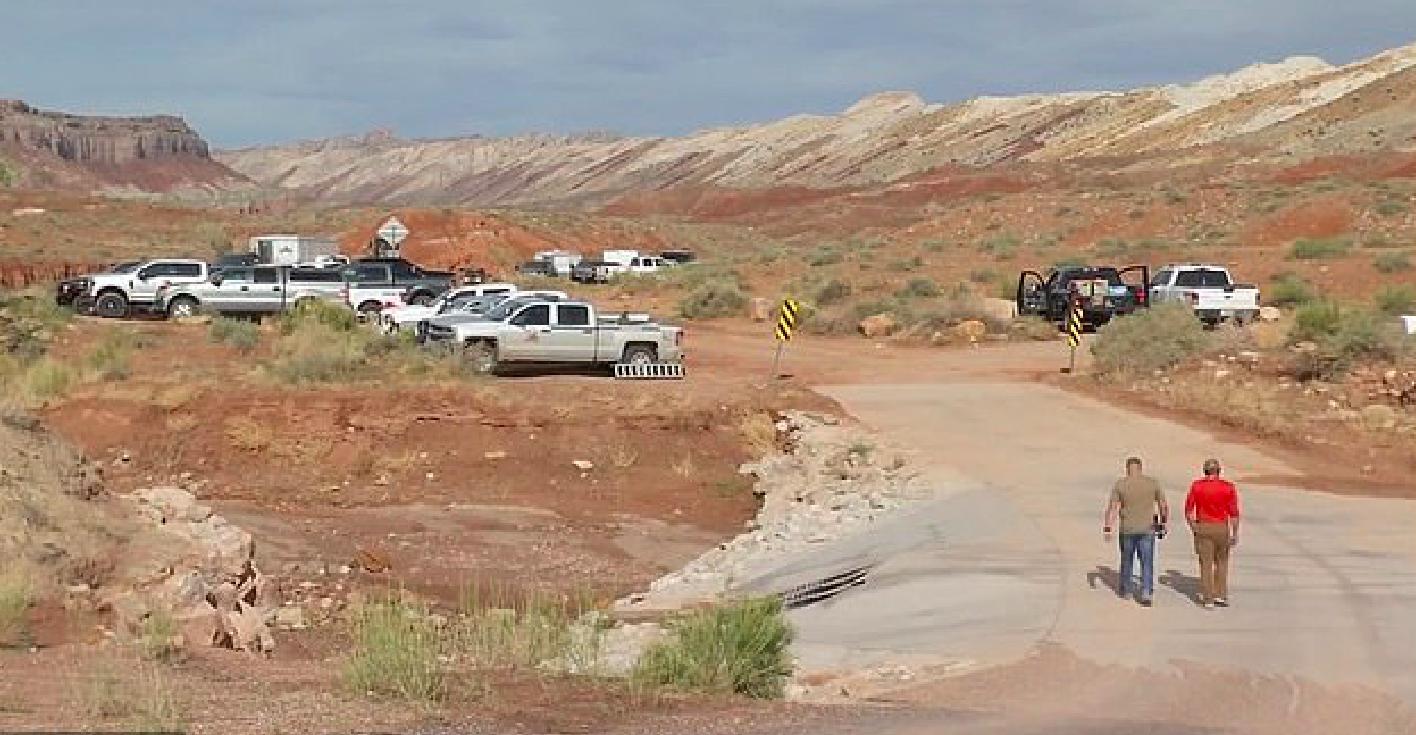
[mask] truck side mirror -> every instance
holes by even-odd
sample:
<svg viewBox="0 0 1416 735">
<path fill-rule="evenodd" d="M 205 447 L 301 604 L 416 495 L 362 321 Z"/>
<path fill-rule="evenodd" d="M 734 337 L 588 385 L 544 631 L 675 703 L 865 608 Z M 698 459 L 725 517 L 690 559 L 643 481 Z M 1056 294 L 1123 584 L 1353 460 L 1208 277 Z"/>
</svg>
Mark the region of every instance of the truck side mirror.
<svg viewBox="0 0 1416 735">
<path fill-rule="evenodd" d="M 224 278 L 221 274 L 217 273 L 211 275 L 209 279 L 212 284 L 216 286 L 220 286 L 224 282 Z"/>
</svg>

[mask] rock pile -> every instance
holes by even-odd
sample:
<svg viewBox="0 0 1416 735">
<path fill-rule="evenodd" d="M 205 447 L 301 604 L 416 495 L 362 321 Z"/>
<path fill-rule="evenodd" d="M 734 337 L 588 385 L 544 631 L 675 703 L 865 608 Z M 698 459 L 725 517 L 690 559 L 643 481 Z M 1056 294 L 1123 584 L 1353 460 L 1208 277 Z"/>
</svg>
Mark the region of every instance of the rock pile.
<svg viewBox="0 0 1416 735">
<path fill-rule="evenodd" d="M 622 610 L 671 608 L 714 599 L 731 590 L 734 583 L 757 573 L 786 556 L 858 533 L 910 502 L 926 499 L 929 493 L 903 453 L 879 447 L 875 438 L 863 429 L 841 423 L 834 418 L 805 412 L 787 412 L 775 426 L 785 436 L 787 451 L 742 466 L 741 472 L 758 478 L 754 490 L 763 503 L 751 529 L 652 583 L 649 592 L 619 602 Z"/>
<path fill-rule="evenodd" d="M 161 570 L 130 591 L 120 592 L 105 604 L 113 610 L 119 630 L 140 638 L 164 627 L 149 624 L 155 615 L 169 615 L 177 630 L 172 646 L 207 645 L 270 654 L 275 644 L 270 628 L 278 611 L 279 593 L 275 582 L 256 567 L 253 537 L 197 501 L 191 493 L 180 488 L 164 487 L 139 490 L 125 497 L 135 504 L 138 515 L 159 533 Z"/>
</svg>

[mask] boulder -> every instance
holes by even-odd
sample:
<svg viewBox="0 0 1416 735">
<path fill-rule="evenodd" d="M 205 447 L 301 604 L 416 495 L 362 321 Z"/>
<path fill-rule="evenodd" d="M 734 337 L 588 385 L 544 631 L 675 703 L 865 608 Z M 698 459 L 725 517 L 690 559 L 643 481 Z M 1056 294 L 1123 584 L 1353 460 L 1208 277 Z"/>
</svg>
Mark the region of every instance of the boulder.
<svg viewBox="0 0 1416 735">
<path fill-rule="evenodd" d="M 864 318 L 858 325 L 858 329 L 863 336 L 873 339 L 887 337 L 895 333 L 899 327 L 898 323 L 890 314 L 878 314 Z"/>
<path fill-rule="evenodd" d="M 1259 320 L 1265 322 L 1276 322 L 1281 318 L 1282 314 L 1281 310 L 1277 307 L 1271 306 L 1264 306 L 1259 308 L 1258 316 Z"/>
<path fill-rule="evenodd" d="M 1017 304 L 1011 299 L 990 298 L 981 299 L 981 306 L 984 313 L 988 318 L 1001 322 L 1008 322 L 1017 317 Z"/>
<path fill-rule="evenodd" d="M 767 299 L 760 297 L 754 297 L 750 303 L 750 313 L 751 319 L 755 322 L 765 322 L 770 319 L 772 308 L 770 303 Z"/>
</svg>

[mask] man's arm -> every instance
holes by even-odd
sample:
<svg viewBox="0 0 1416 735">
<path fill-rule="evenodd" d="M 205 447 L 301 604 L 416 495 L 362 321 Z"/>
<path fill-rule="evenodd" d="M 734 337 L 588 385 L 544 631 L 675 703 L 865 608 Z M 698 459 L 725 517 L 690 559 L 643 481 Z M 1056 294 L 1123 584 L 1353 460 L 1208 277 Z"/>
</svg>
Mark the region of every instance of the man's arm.
<svg viewBox="0 0 1416 735">
<path fill-rule="evenodd" d="M 1237 489 L 1231 488 L 1229 507 L 1229 520 L 1230 542 L 1231 546 L 1237 545 L 1239 539 L 1240 521 L 1240 511 L 1238 499 Z"/>
<path fill-rule="evenodd" d="M 1157 491 L 1157 507 L 1159 512 L 1160 522 L 1162 526 L 1168 525 L 1169 515 L 1170 512 L 1166 498 L 1163 491 Z"/>
<path fill-rule="evenodd" d="M 1198 521 L 1195 497 L 1195 490 L 1193 484 L 1187 494 L 1184 508 L 1186 519 L 1189 525 L 1194 526 Z"/>
<path fill-rule="evenodd" d="M 1121 504 L 1121 499 L 1119 493 L 1113 489 L 1104 515 L 1104 531 L 1110 531 L 1116 528 Z"/>
</svg>

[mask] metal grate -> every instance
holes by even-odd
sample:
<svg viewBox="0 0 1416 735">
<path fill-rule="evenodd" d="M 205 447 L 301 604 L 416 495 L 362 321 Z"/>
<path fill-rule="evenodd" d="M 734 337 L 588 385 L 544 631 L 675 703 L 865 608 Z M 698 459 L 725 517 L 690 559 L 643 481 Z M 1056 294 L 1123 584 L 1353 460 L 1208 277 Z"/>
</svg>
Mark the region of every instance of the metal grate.
<svg viewBox="0 0 1416 735">
<path fill-rule="evenodd" d="M 652 363 L 638 364 L 620 363 L 613 366 L 615 379 L 683 379 L 685 374 L 682 363 Z"/>
<path fill-rule="evenodd" d="M 826 578 L 797 586 L 782 593 L 784 604 L 787 609 L 797 609 L 828 600 L 837 596 L 852 588 L 865 584 L 871 567 L 856 567 Z"/>
</svg>

